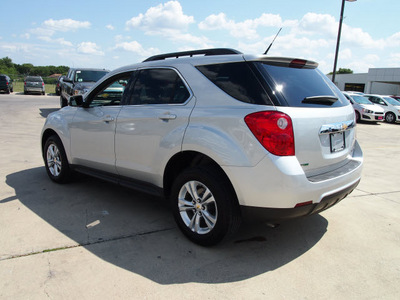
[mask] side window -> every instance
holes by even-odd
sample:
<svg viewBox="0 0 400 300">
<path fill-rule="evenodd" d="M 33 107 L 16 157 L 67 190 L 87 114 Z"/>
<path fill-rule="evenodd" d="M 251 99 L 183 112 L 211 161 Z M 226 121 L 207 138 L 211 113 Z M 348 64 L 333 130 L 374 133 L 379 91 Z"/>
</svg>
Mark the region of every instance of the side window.
<svg viewBox="0 0 400 300">
<path fill-rule="evenodd" d="M 189 98 L 190 94 L 179 75 L 173 69 L 165 69 L 157 68 L 155 69 L 145 69 L 140 71 L 134 86 L 132 95 L 129 101 L 129 105 L 161 104 L 177 104 L 184 103 Z"/>
<path fill-rule="evenodd" d="M 93 96 L 90 96 L 90 107 L 101 106 L 120 105 L 123 95 L 126 86 L 133 72 L 129 72 L 127 73 L 119 74 L 105 81 L 103 85 L 99 86 L 99 88 L 95 90 Z"/>
<path fill-rule="evenodd" d="M 228 63 L 199 66 L 195 67 L 212 82 L 230 96 L 240 101 L 253 104 L 270 105 L 272 104 L 268 96 L 255 76 L 249 66 L 245 63 L 240 62 L 238 63 Z"/>
</svg>

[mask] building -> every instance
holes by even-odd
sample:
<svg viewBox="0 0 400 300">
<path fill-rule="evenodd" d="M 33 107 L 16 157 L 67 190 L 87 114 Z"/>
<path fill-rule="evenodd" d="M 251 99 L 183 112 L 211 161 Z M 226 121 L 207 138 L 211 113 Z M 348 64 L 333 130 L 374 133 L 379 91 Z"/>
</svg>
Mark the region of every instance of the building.
<svg viewBox="0 0 400 300">
<path fill-rule="evenodd" d="M 335 79 L 335 83 L 341 91 L 358 91 L 370 94 L 393 95 L 400 95 L 400 68 L 370 68 L 368 73 L 349 74 L 336 74 Z M 331 79 L 332 75 L 327 76 Z"/>
</svg>

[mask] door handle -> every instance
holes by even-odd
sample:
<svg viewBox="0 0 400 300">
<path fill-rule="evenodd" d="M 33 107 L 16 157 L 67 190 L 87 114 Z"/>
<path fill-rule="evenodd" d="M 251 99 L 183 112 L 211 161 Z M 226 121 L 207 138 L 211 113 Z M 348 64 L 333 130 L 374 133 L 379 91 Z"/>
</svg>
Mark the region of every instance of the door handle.
<svg viewBox="0 0 400 300">
<path fill-rule="evenodd" d="M 114 121 L 114 118 L 112 116 L 108 115 L 104 117 L 103 121 L 106 123 L 108 123 Z"/>
<path fill-rule="evenodd" d="M 159 119 L 163 120 L 164 121 L 173 120 L 177 118 L 178 117 L 174 114 L 167 113 L 165 114 L 164 114 L 160 116 L 159 115 Z"/>
</svg>

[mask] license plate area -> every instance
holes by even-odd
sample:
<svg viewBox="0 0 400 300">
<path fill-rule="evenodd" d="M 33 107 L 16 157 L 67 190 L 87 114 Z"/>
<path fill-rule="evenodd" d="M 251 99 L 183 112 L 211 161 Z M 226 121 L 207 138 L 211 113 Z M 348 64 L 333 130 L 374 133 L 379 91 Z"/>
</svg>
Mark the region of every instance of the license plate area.
<svg viewBox="0 0 400 300">
<path fill-rule="evenodd" d="M 345 132 L 338 132 L 336 133 L 332 133 L 328 136 L 330 136 L 330 149 L 331 153 L 339 152 L 345 149 L 346 145 L 345 140 Z"/>
</svg>

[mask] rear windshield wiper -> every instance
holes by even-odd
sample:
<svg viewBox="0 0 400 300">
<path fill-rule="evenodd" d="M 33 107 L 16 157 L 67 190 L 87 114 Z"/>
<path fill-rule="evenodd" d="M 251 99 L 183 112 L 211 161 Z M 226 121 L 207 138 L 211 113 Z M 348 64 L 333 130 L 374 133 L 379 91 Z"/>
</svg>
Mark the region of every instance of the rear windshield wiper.
<svg viewBox="0 0 400 300">
<path fill-rule="evenodd" d="M 311 104 L 331 105 L 333 105 L 338 99 L 338 98 L 334 96 L 323 95 L 321 96 L 315 96 L 307 97 L 302 100 L 302 103 Z"/>
</svg>

